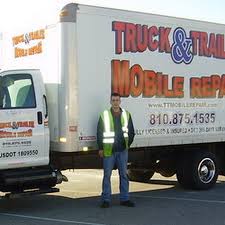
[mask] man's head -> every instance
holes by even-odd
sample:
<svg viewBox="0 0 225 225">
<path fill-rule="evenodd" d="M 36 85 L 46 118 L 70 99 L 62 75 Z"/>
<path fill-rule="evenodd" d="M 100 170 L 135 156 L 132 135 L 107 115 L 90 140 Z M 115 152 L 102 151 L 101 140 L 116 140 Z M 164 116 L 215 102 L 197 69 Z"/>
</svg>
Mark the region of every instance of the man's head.
<svg viewBox="0 0 225 225">
<path fill-rule="evenodd" d="M 120 97 L 121 96 L 117 93 L 112 93 L 111 96 L 111 101 L 110 101 L 112 108 L 114 111 L 118 111 L 120 107 L 121 102 Z"/>
</svg>

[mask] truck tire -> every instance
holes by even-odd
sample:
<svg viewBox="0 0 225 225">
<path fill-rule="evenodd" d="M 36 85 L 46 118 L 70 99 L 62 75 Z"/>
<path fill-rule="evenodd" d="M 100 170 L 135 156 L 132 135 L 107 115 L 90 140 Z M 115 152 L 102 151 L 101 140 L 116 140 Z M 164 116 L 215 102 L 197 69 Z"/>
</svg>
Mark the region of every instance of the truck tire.
<svg viewBox="0 0 225 225">
<path fill-rule="evenodd" d="M 127 174 L 130 181 L 141 182 L 145 183 L 149 182 L 149 181 L 152 177 L 154 175 L 154 171 L 150 170 L 146 170 L 132 169 L 128 169 L 128 174 Z"/>
<path fill-rule="evenodd" d="M 158 163 L 156 163 L 157 168 L 156 166 L 156 172 L 160 173 L 162 176 L 167 177 L 171 177 L 175 175 L 176 173 L 176 162 L 175 157 L 172 156 L 165 159 L 161 159 Z"/>
<path fill-rule="evenodd" d="M 214 154 L 210 152 L 199 152 L 201 153 L 195 155 L 193 159 L 192 170 L 192 186 L 194 189 L 205 190 L 210 188 L 216 183 L 218 176 L 218 171 L 216 158 L 215 154 Z"/>
<path fill-rule="evenodd" d="M 190 155 L 188 155 L 186 159 L 181 160 L 182 164 L 178 166 L 177 174 L 177 178 L 180 184 L 185 188 L 189 188 L 201 190 L 205 190 L 210 188 L 216 183 L 218 176 L 218 169 L 217 162 L 215 154 L 214 154 L 210 152 L 205 152 L 201 151 L 203 152 L 194 152 Z"/>
<path fill-rule="evenodd" d="M 176 173 L 176 171 L 172 169 L 171 170 L 169 169 L 165 170 L 161 170 L 160 172 L 160 176 L 161 175 L 165 177 L 171 177 L 175 175 Z"/>
</svg>

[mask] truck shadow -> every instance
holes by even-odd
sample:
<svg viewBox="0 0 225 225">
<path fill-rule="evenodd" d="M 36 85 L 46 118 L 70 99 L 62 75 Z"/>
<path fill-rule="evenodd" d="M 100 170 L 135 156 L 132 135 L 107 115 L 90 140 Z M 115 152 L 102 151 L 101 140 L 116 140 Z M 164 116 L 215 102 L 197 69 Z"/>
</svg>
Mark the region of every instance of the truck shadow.
<svg viewBox="0 0 225 225">
<path fill-rule="evenodd" d="M 52 194 L 35 195 L 30 197 L 19 198 L 11 199 L 0 199 L 0 210 L 5 212 L 9 210 L 15 210 L 19 212 L 26 210 L 26 212 L 30 212 L 36 210 L 47 211 L 63 209 L 68 208 L 68 209 L 75 208 L 83 209 L 92 208 L 98 206 L 101 200 L 100 195 L 94 195 L 93 193 L 91 197 L 87 192 L 87 196 L 83 197 L 79 197 L 80 193 L 81 192 L 71 191 L 70 197 L 69 194 L 62 189 L 62 191 L 58 193 Z M 225 181 L 218 181 L 217 183 L 212 189 L 200 191 L 182 188 L 177 181 L 173 180 L 160 180 L 154 179 L 145 185 L 149 184 L 160 185 L 160 189 L 152 189 L 152 186 L 148 186 L 150 190 L 138 191 L 131 191 L 130 193 L 131 197 L 138 198 L 137 195 L 143 195 L 143 198 L 150 194 L 153 198 L 159 196 L 164 195 L 168 195 L 172 194 L 178 196 L 184 196 L 192 194 L 197 194 L 199 198 L 199 196 L 208 196 L 208 194 L 211 194 L 224 196 L 225 201 L 224 191 L 225 187 Z M 117 204 L 119 201 L 119 194 L 112 194 L 112 202 Z M 170 186 L 164 188 L 163 185 Z M 139 182 L 131 182 L 137 184 Z"/>
</svg>

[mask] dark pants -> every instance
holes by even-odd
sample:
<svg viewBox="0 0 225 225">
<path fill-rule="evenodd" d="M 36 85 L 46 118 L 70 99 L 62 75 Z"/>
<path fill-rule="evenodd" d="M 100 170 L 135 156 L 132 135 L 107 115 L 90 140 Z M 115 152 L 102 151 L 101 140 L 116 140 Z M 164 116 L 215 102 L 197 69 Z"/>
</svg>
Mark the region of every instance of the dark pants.
<svg viewBox="0 0 225 225">
<path fill-rule="evenodd" d="M 129 180 L 127 176 L 127 168 L 128 154 L 128 150 L 125 150 L 121 152 L 114 152 L 112 156 L 103 158 L 103 164 L 104 174 L 102 186 L 102 201 L 106 201 L 110 202 L 111 200 L 111 175 L 115 164 L 116 164 L 117 167 L 119 172 L 120 184 L 120 201 L 125 201 L 129 200 Z"/>
</svg>

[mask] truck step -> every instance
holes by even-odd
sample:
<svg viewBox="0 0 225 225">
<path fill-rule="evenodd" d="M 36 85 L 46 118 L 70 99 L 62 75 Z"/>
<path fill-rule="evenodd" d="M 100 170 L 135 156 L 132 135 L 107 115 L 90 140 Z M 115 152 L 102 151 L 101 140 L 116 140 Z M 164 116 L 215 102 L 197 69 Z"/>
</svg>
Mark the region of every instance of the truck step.
<svg viewBox="0 0 225 225">
<path fill-rule="evenodd" d="M 30 190 L 22 192 L 16 192 L 8 193 L 1 197 L 1 198 L 6 199 L 12 199 L 24 197 L 28 197 L 34 195 L 44 194 L 49 193 L 54 193 L 59 192 L 59 188 L 50 188 L 46 189 L 42 189 Z"/>
</svg>

